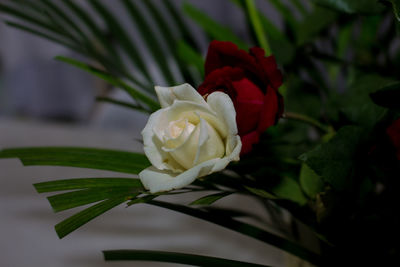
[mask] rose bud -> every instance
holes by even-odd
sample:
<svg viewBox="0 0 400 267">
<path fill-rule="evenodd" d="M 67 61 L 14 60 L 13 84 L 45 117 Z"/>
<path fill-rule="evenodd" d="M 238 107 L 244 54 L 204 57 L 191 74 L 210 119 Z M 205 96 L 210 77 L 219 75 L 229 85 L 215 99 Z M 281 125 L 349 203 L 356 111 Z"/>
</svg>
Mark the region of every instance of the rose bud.
<svg viewBox="0 0 400 267">
<path fill-rule="evenodd" d="M 241 143 L 235 119 L 236 113 L 232 102 L 228 95 L 219 91 L 209 95 L 206 102 L 202 96 L 192 87 L 188 83 L 173 87 L 155 87 L 156 92 L 162 108 L 151 115 L 142 133 L 144 144 L 144 151 L 152 166 L 140 172 L 139 176 L 144 187 L 153 193 L 181 188 L 191 183 L 197 178 L 222 170 L 232 161 L 238 161 L 241 148 Z"/>
<path fill-rule="evenodd" d="M 395 149 L 396 153 L 397 159 L 400 160 L 400 118 L 399 118 L 391 124 L 387 129 L 386 132 L 389 138 Z"/>
<path fill-rule="evenodd" d="M 242 142 L 242 149 L 241 154 L 249 153 L 252 149 L 253 144 L 258 143 L 260 134 L 269 127 L 275 124 L 282 115 L 283 111 L 283 99 L 277 90 L 282 83 L 282 74 L 277 68 L 276 60 L 273 56 L 265 57 L 263 49 L 256 47 L 250 49 L 248 54 L 246 51 L 238 49 L 236 45 L 230 42 L 212 41 L 209 47 L 205 65 L 205 79 L 198 89 L 199 93 L 205 97 L 213 92 L 218 91 L 224 92 L 229 95 L 233 102 L 237 115 L 236 120 L 240 137 Z"/>
</svg>

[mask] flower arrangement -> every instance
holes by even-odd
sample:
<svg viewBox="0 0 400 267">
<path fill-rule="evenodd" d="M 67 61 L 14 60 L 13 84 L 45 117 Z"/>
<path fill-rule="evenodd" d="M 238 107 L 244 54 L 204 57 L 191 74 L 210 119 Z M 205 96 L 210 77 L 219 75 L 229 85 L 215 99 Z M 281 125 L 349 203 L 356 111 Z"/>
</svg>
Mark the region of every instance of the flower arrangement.
<svg viewBox="0 0 400 267">
<path fill-rule="evenodd" d="M 301 1 L 293 0 L 288 5 L 302 16 L 300 21 L 287 6 L 279 1 L 270 1 L 282 15 L 284 29 L 278 28 L 257 8 L 253 0 L 232 1 L 245 15 L 252 37 L 251 46 L 188 2 L 183 5 L 183 12 L 200 25 L 210 38 L 205 63 L 182 15 L 172 1 L 163 1 L 157 5 L 151 1 L 142 1 L 141 5 L 152 17 L 184 80 L 178 81 L 174 76 L 153 34 L 147 34 L 148 24 L 137 4 L 128 0 L 119 1 L 138 28 L 168 86 L 155 86 L 137 47 L 118 20 L 102 1 L 88 0 L 90 7 L 112 32 L 114 43 L 108 41 L 106 33 L 80 4 L 66 0 L 59 5 L 51 1 L 20 1 L 0 3 L 0 11 L 20 21 L 6 21 L 12 26 L 64 45 L 99 63 L 101 68 L 70 58 L 59 56 L 55 58 L 84 70 L 127 92 L 133 99 L 128 103 L 102 96 L 97 99 L 149 114 L 148 122 L 142 132 L 144 153 L 88 148 L 58 147 L 6 148 L 0 151 L 0 158 L 18 158 L 25 165 L 57 165 L 115 171 L 130 175 L 125 178 L 76 178 L 38 183 L 34 185 L 39 193 L 56 193 L 48 199 L 55 212 L 62 211 L 88 204 L 93 204 L 56 225 L 56 233 L 62 238 L 107 211 L 125 202 L 128 206 L 144 203 L 180 212 L 219 225 L 277 247 L 315 266 L 394 266 L 398 261 L 399 218 L 397 204 L 400 169 L 400 83 L 398 79 L 400 52 L 398 46 L 399 4 L 397 0 L 383 1 L 319 0 L 309 1 L 313 7 L 305 7 Z M 319 242 L 318 249 L 305 247 L 287 226 L 280 236 L 263 228 L 237 219 L 235 207 L 228 211 L 210 207 L 217 201 L 232 194 L 251 196 L 261 202 L 269 212 L 277 230 L 288 224 L 278 211 L 285 210 L 291 214 L 294 228 L 302 223 Z M 152 260 L 204 266 L 264 266 L 257 264 L 203 256 L 169 252 L 123 250 L 103 252 L 106 260 Z M 162 195 L 204 192 L 204 196 L 187 205 L 171 203 L 157 199 Z M 170 14 L 183 38 L 176 41 L 161 12 Z M 123 62 L 127 58 L 132 62 L 140 77 Z"/>
</svg>

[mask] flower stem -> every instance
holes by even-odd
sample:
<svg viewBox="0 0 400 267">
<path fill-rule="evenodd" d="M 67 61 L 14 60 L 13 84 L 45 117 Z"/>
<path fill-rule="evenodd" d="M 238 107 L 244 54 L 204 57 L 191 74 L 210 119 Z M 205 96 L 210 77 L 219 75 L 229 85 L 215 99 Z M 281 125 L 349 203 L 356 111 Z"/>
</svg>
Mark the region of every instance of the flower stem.
<svg viewBox="0 0 400 267">
<path fill-rule="evenodd" d="M 256 36 L 259 44 L 264 50 L 265 51 L 265 55 L 267 56 L 271 54 L 271 50 L 267 39 L 259 16 L 259 12 L 257 10 L 254 0 L 245 0 L 247 11 Z"/>
<path fill-rule="evenodd" d="M 333 132 L 333 131 L 332 127 L 328 126 L 327 126 L 312 118 L 306 115 L 302 114 L 295 113 L 291 112 L 285 112 L 283 117 L 289 119 L 291 119 L 304 122 L 316 127 L 317 128 L 327 133 L 329 133 Z"/>
</svg>

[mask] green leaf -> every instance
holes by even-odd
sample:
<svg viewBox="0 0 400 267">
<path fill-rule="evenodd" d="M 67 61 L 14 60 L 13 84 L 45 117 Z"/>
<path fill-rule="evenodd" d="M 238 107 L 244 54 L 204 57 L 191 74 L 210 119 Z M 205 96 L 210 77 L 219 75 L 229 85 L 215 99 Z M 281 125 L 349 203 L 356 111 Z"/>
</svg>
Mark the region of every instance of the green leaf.
<svg viewBox="0 0 400 267">
<path fill-rule="evenodd" d="M 73 208 L 111 198 L 123 196 L 127 198 L 132 198 L 145 191 L 139 179 L 131 178 L 77 178 L 73 179 L 69 179 L 45 182 L 34 184 L 35 187 L 38 193 L 62 191 L 78 189 L 80 190 L 55 195 L 48 197 L 48 199 L 54 211 L 57 212 Z"/>
<path fill-rule="evenodd" d="M 113 250 L 109 251 L 103 251 L 104 257 L 106 261 L 124 260 L 135 261 L 149 261 L 164 262 L 182 264 L 197 266 L 216 266 L 239 267 L 267 267 L 266 265 L 262 265 L 232 260 L 220 258 L 205 256 L 190 254 L 171 252 L 159 251 L 137 250 Z"/>
<path fill-rule="evenodd" d="M 303 1 L 299 0 L 292 0 L 290 1 L 304 17 L 305 16 L 308 14 L 307 7 L 304 3 Z"/>
<path fill-rule="evenodd" d="M 115 15 L 114 15 L 99 1 L 93 0 L 89 0 L 88 2 L 104 21 L 108 27 L 108 29 L 113 35 L 113 37 L 117 39 L 122 48 L 130 58 L 133 64 L 137 66 L 138 68 L 148 81 L 151 81 L 152 79 L 141 55 L 142 55 L 139 51 L 135 43 L 131 39 L 128 33 L 127 33 L 119 22 Z"/>
<path fill-rule="evenodd" d="M 188 25 L 179 9 L 179 11 L 178 11 L 174 4 L 170 1 L 159 1 L 157 2 L 161 5 L 165 5 L 167 12 L 172 16 L 170 16 L 173 21 L 177 27 L 178 31 L 180 34 L 182 39 L 186 42 L 192 47 L 196 47 L 199 52 L 201 50 L 201 46 L 198 44 L 193 32 Z"/>
<path fill-rule="evenodd" d="M 7 25 L 15 28 L 29 33 L 40 37 L 58 44 L 62 45 L 75 51 L 80 51 L 80 48 L 75 45 L 76 44 L 71 43 L 63 38 L 53 36 L 49 34 L 39 31 L 27 26 L 25 26 L 21 24 L 9 21 L 5 21 Z"/>
<path fill-rule="evenodd" d="M 92 206 L 74 215 L 59 223 L 54 227 L 60 239 L 72 232 L 93 219 L 109 210 L 126 201 L 126 197 L 117 197 L 115 198 L 108 199 Z"/>
<path fill-rule="evenodd" d="M 265 31 L 264 33 L 269 43 L 272 53 L 280 64 L 287 64 L 293 59 L 294 55 L 294 46 L 274 23 L 262 13 L 258 11 L 257 13 L 260 21 Z M 245 10 L 246 7 L 243 1 L 237 0 L 230 0 L 241 8 Z M 247 20 L 249 25 L 251 25 L 251 23 L 248 12 L 245 12 Z M 253 27 L 250 26 L 253 31 Z"/>
<path fill-rule="evenodd" d="M 192 202 L 190 205 L 210 205 L 222 198 L 223 198 L 233 193 L 231 192 L 220 192 L 218 193 L 217 193 L 205 196 Z"/>
<path fill-rule="evenodd" d="M 300 180 L 300 184 L 305 193 L 312 199 L 315 199 L 317 194 L 321 192 L 323 189 L 324 184 L 320 176 L 315 173 L 307 164 L 303 163 L 300 171 L 300 175 L 299 180 Z"/>
<path fill-rule="evenodd" d="M 222 41 L 230 41 L 236 44 L 239 48 L 243 49 L 247 49 L 249 47 L 228 28 L 221 25 L 214 20 L 210 18 L 207 14 L 187 2 L 183 6 L 183 11 L 193 20 L 200 26 L 201 26 L 206 33 L 207 33 L 214 39 Z"/>
<path fill-rule="evenodd" d="M 243 234 L 279 248 L 314 264 L 318 264 L 322 262 L 320 256 L 304 248 L 293 242 L 246 223 L 241 222 L 228 217 L 219 216 L 213 213 L 206 212 L 201 210 L 175 204 L 159 201 L 153 201 L 146 202 L 148 204 L 172 210 L 204 220 L 221 226 L 236 232 Z"/>
<path fill-rule="evenodd" d="M 23 148 L 5 149 L 0 151 L 0 158 L 19 158 L 25 166 L 39 165 L 56 166 L 65 166 L 87 168 L 106 170 L 120 172 L 136 174 L 151 165 L 145 155 L 137 153 L 123 151 L 89 148 L 67 147 L 33 147 L 31 148 Z"/>
<path fill-rule="evenodd" d="M 120 56 L 109 40 L 107 40 L 106 36 L 92 18 L 86 11 L 73 1 L 69 0 L 62 2 L 75 17 L 90 31 L 87 38 L 85 33 L 84 36 L 84 40 L 86 40 L 86 47 L 90 50 L 88 55 L 95 55 L 95 59 L 100 60 L 103 64 L 103 61 L 110 63 L 109 59 L 105 60 L 99 58 L 103 53 L 112 58 L 111 62 L 115 62 L 118 64 L 107 64 L 113 67 L 118 68 L 122 71 L 124 71 L 125 67 L 122 60 Z M 93 41 L 88 41 L 92 35 L 96 39 Z M 101 54 L 97 53 L 97 50 L 101 51 Z M 103 52 L 106 51 L 106 53 Z"/>
<path fill-rule="evenodd" d="M 285 111 L 294 113 L 299 114 L 303 114 L 307 116 L 311 117 L 315 119 L 319 119 L 321 115 L 321 110 L 323 102 L 321 98 L 321 93 L 318 88 L 317 88 L 311 84 L 294 77 L 286 83 L 288 88 L 286 97 L 285 98 Z"/>
<path fill-rule="evenodd" d="M 107 36 L 99 28 L 93 20 L 91 16 L 77 4 L 70 0 L 64 1 L 57 5 L 48 0 L 30 1 L 19 0 L 11 2 L 17 7 L 8 6 L 0 4 L 0 11 L 10 16 L 18 18 L 28 26 L 12 22 L 11 26 L 15 27 L 51 41 L 61 44 L 100 63 L 112 73 L 128 78 L 145 89 L 148 89 L 148 85 L 144 84 L 127 71 L 119 55 Z M 85 25 L 89 32 L 85 29 Z"/>
<path fill-rule="evenodd" d="M 296 35 L 297 33 L 297 44 L 302 45 L 310 41 L 312 41 L 315 36 L 334 22 L 336 21 L 337 17 L 337 13 L 325 8 L 316 7 L 303 21 L 298 24 Z"/>
<path fill-rule="evenodd" d="M 260 15 L 258 11 L 255 3 L 254 0 L 245 0 L 246 8 L 249 20 L 250 20 L 252 26 L 251 29 L 253 30 L 258 42 L 259 46 L 264 49 L 266 56 L 269 56 L 271 53 L 271 49 L 266 37 L 265 32 L 263 28 L 263 24 L 261 22 Z"/>
<path fill-rule="evenodd" d="M 385 109 L 374 104 L 370 97 L 369 93 L 377 91 L 378 89 L 394 83 L 392 81 L 377 75 L 365 75 L 355 79 L 348 90 L 342 95 L 338 95 L 339 109 L 352 123 L 365 127 L 369 129 L 375 126 L 376 123 L 382 119 L 386 111 Z"/>
<path fill-rule="evenodd" d="M 251 218 L 257 221 L 263 222 L 263 220 L 259 215 L 240 210 L 229 208 L 223 208 L 215 206 L 203 206 L 205 207 L 201 207 L 201 209 L 210 213 L 214 213 L 216 217 L 217 216 L 227 217 L 236 218 Z"/>
<path fill-rule="evenodd" d="M 76 178 L 72 179 L 67 179 L 52 181 L 38 183 L 34 184 L 34 186 L 38 193 L 42 193 L 60 191 L 79 189 L 109 188 L 112 187 L 121 187 L 138 188 L 142 189 L 142 185 L 139 179 L 135 178 Z"/>
<path fill-rule="evenodd" d="M 67 16 L 65 11 L 60 8 L 59 5 L 54 4 L 52 1 L 46 0 L 40 0 L 41 3 L 48 8 L 52 15 L 56 15 L 61 21 L 58 23 L 66 28 L 72 28 L 83 40 L 88 41 L 88 40 L 85 34 L 80 27 L 78 27 L 74 20 L 72 20 L 68 15 Z"/>
<path fill-rule="evenodd" d="M 135 110 L 149 114 L 150 112 L 142 107 L 138 105 L 136 105 L 132 103 L 127 102 L 114 99 L 107 97 L 96 97 L 96 101 L 109 103 Z"/>
<path fill-rule="evenodd" d="M 300 159 L 304 161 L 309 167 L 327 183 L 333 186 L 337 190 L 342 191 L 348 189 L 352 182 L 352 176 L 356 162 L 356 155 L 359 144 L 363 139 L 364 129 L 356 126 L 345 126 L 338 130 L 337 134 L 328 142 L 320 145 L 308 152 L 300 156 Z"/>
<path fill-rule="evenodd" d="M 26 11 L 22 11 L 18 8 L 15 8 L 11 6 L 5 5 L 0 3 L 0 12 L 13 16 L 22 20 L 30 23 L 30 25 L 34 25 L 38 27 L 40 27 L 56 35 L 61 35 L 58 29 L 53 25 L 48 23 L 41 18 L 36 17 Z"/>
<path fill-rule="evenodd" d="M 189 43 L 192 43 L 189 36 L 185 35 L 188 31 L 185 25 L 175 25 L 175 27 L 169 27 L 170 23 L 162 16 L 161 12 L 165 13 L 166 7 L 163 5 L 166 4 L 170 9 L 169 13 L 172 20 L 179 24 L 180 18 L 180 14 L 176 14 L 174 7 L 172 7 L 170 1 L 157 1 L 158 7 L 151 1 L 141 1 L 141 4 L 145 4 L 153 22 L 155 22 L 156 26 L 159 30 L 159 35 L 168 47 L 169 51 L 173 56 L 177 64 L 179 69 L 183 76 L 184 81 L 190 84 L 195 84 L 194 81 L 195 77 L 187 67 L 184 61 L 180 60 L 179 56 L 180 48 L 176 49 L 176 41 L 173 37 L 176 33 L 180 35 L 180 38 L 184 38 L 183 42 L 187 43 L 195 53 L 198 53 L 194 46 L 190 46 Z"/>
<path fill-rule="evenodd" d="M 273 192 L 278 198 L 285 199 L 292 201 L 299 204 L 300 205 L 304 205 L 308 202 L 302 191 L 298 182 L 293 179 L 287 177 L 283 177 L 278 184 L 271 188 L 271 192 Z"/>
<path fill-rule="evenodd" d="M 151 26 L 147 22 L 144 17 L 142 13 L 136 6 L 133 1 L 129 0 L 123 0 L 122 2 L 128 12 L 133 23 L 137 25 L 137 28 L 141 34 L 146 46 L 152 55 L 153 57 L 153 62 L 156 63 L 163 74 L 168 84 L 175 84 L 177 83 L 172 73 L 167 61 L 166 53 L 162 49 L 159 44 L 159 40 L 155 36 L 157 35 L 151 30 Z M 162 44 L 163 43 L 167 41 L 162 40 Z"/>
<path fill-rule="evenodd" d="M 272 199 L 278 199 L 276 198 L 278 197 L 273 194 L 262 189 L 252 187 L 248 186 L 245 186 L 246 189 L 253 194 L 259 196 L 263 198 Z"/>
<path fill-rule="evenodd" d="M 160 195 L 146 195 L 142 196 L 138 196 L 134 198 L 127 203 L 127 206 L 130 206 L 135 204 L 146 203 L 158 197 Z"/>
<path fill-rule="evenodd" d="M 354 14 L 352 13 L 371 14 L 375 14 L 380 12 L 384 10 L 384 5 L 380 4 L 378 0 L 313 0 L 316 4 L 330 8 L 347 13 Z"/>
<path fill-rule="evenodd" d="M 201 75 L 203 78 L 204 76 L 204 60 L 201 54 L 195 50 L 194 49 L 194 48 L 190 46 L 184 41 L 182 40 L 177 42 L 177 48 L 179 59 L 189 65 L 193 65 L 198 71 Z"/>
<path fill-rule="evenodd" d="M 391 3 L 393 7 L 393 9 L 395 16 L 399 22 L 400 20 L 400 0 L 389 0 Z"/>
<path fill-rule="evenodd" d="M 370 94 L 370 96 L 375 104 L 376 104 L 383 107 L 396 109 L 400 109 L 400 83 L 397 83 L 390 85 L 383 88 L 375 92 Z"/>
<path fill-rule="evenodd" d="M 260 13 L 260 19 L 262 23 L 273 54 L 276 58 L 279 63 L 283 64 L 287 64 L 291 62 L 295 54 L 295 50 L 294 46 L 280 30 L 267 18 Z"/>
<path fill-rule="evenodd" d="M 141 192 L 134 192 L 139 190 L 136 188 L 122 187 L 112 187 L 108 188 L 104 188 L 84 189 L 76 191 L 59 194 L 52 196 L 48 197 L 48 200 L 53 209 L 54 212 L 58 212 L 89 204 L 110 198 L 119 197 L 124 197 L 129 198 L 137 196 Z"/>
<path fill-rule="evenodd" d="M 146 95 L 138 90 L 133 88 L 118 78 L 110 74 L 87 64 L 71 58 L 61 56 L 57 56 L 55 59 L 69 64 L 86 71 L 104 80 L 113 85 L 122 89 L 130 95 L 134 99 L 142 102 L 148 106 L 152 111 L 158 110 L 161 106 L 149 96 Z"/>
<path fill-rule="evenodd" d="M 297 28 L 299 24 L 295 17 L 293 13 L 289 8 L 289 7 L 285 5 L 283 1 L 279 0 L 269 0 L 269 1 L 276 9 L 281 15 L 283 19 L 284 20 L 285 20 L 292 29 L 292 31 L 296 31 Z"/>
<path fill-rule="evenodd" d="M 346 52 L 347 52 L 352 40 L 352 34 L 354 27 L 354 23 L 348 23 L 340 28 L 339 30 L 338 37 L 336 43 L 336 49 L 335 53 L 338 59 L 340 59 L 345 58 Z M 337 78 L 342 68 L 342 66 L 334 63 L 327 66 L 329 66 L 329 72 L 331 80 L 335 85 L 334 86 L 338 87 L 340 82 L 339 82 Z"/>
</svg>

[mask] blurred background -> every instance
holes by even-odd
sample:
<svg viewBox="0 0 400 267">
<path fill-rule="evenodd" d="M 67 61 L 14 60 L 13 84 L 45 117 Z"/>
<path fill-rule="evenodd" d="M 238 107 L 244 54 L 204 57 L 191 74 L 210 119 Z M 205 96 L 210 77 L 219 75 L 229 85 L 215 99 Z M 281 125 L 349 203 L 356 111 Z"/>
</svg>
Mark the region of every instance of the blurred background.
<svg viewBox="0 0 400 267">
<path fill-rule="evenodd" d="M 100 251 L 106 249 L 154 249 L 187 252 L 281 266 L 285 258 L 278 250 L 240 235 L 180 214 L 141 205 L 127 209 L 120 207 L 104 215 L 65 239 L 59 240 L 53 228 L 55 224 L 73 213 L 54 214 L 44 196 L 38 195 L 32 187 L 33 183 L 54 179 L 77 177 L 98 177 L 121 176 L 121 174 L 69 168 L 51 167 L 24 167 L 16 160 L 0 160 L 0 167 L 0 265 L 9 267 L 26 266 L 106 266 L 143 266 L 144 263 L 104 263 Z M 60 55 L 86 60 L 82 56 L 65 47 L 6 25 L 9 16 L 0 13 L 0 26 L 0 148 L 31 146 L 81 146 L 110 148 L 141 151 L 141 144 L 136 141 L 147 120 L 147 114 L 115 105 L 95 101 L 96 96 L 105 96 L 124 101 L 131 99 L 123 90 L 115 90 L 105 82 L 83 71 L 53 59 Z M 192 0 L 191 3 L 222 24 L 227 26 L 246 42 L 250 39 L 243 12 L 229 0 Z M 134 38 L 139 34 L 131 25 L 128 14 L 119 1 L 102 1 L 118 18 Z M 156 85 L 169 85 L 158 72 L 144 42 L 139 39 L 137 43 L 145 58 L 146 64 Z M 187 17 L 185 22 L 194 34 L 204 58 L 208 44 L 203 31 Z M 222 205 L 240 206 L 244 209 L 249 206 L 263 210 L 253 200 L 230 197 L 223 200 Z M 282 26 L 281 18 L 267 1 L 259 1 L 259 7 L 278 27 Z M 88 12 L 93 12 L 83 0 L 78 2 Z M 183 1 L 175 0 L 170 2 L 179 9 Z M 175 266 L 166 264 L 146 263 L 146 266 Z M 57 5 L 63 1 L 51 1 Z M 10 1 L 0 0 L 4 4 Z M 166 53 L 165 58 L 172 57 Z M 180 197 L 179 201 L 186 201 Z M 181 76 L 178 80 L 184 81 Z"/>
</svg>

